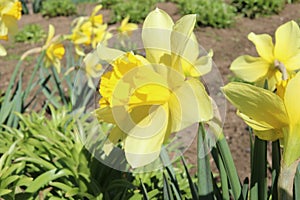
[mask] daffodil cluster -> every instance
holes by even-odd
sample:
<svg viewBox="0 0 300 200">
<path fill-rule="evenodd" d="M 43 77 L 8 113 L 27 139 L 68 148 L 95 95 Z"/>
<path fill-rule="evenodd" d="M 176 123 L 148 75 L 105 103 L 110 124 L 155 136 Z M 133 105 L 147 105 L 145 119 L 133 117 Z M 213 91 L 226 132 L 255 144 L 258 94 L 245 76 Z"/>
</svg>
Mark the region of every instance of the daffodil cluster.
<svg viewBox="0 0 300 200">
<path fill-rule="evenodd" d="M 93 10 L 90 16 L 79 17 L 74 20 L 72 24 L 73 27 L 71 35 L 67 36 L 67 38 L 71 40 L 74 44 L 75 46 L 75 50 L 78 55 L 83 56 L 85 55 L 84 51 L 83 46 L 89 47 L 90 46 L 94 49 L 97 45 L 100 42 L 104 42 L 113 36 L 107 30 L 107 24 L 104 23 L 102 14 L 97 14 L 100 10 L 102 7 L 102 5 L 97 5 Z"/>
<path fill-rule="evenodd" d="M 3 40 L 8 40 L 10 36 L 17 32 L 17 22 L 21 17 L 21 12 L 22 8 L 21 3 L 17 0 L 0 0 L 0 41 Z M 0 43 L 0 56 L 5 56 L 7 53 L 3 46 Z"/>
<path fill-rule="evenodd" d="M 211 101 L 204 87 L 198 78 L 211 70 L 211 54 L 200 57 L 198 43 L 193 32 L 196 21 L 196 15 L 187 15 L 178 20 L 175 24 L 169 15 L 160 9 L 156 9 L 147 16 L 144 22 L 142 32 L 142 40 L 146 53 L 146 57 L 129 52 L 125 52 L 99 45 L 97 49 L 98 56 L 101 60 L 105 60 L 112 66 L 112 70 L 105 73 L 100 80 L 100 93 L 102 97 L 100 101 L 100 108 L 96 110 L 98 119 L 115 125 L 108 136 L 107 147 L 113 145 L 121 143 L 127 160 L 132 167 L 138 167 L 146 165 L 157 159 L 160 153 L 162 145 L 167 142 L 170 134 L 181 130 L 195 123 L 210 120 L 213 116 L 213 110 Z"/>
</svg>

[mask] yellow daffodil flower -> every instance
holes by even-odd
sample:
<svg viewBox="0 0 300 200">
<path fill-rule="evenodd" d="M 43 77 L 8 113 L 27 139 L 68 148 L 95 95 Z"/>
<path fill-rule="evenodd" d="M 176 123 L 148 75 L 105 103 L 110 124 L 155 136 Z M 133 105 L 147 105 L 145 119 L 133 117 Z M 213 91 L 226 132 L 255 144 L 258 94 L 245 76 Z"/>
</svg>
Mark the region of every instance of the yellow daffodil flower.
<svg viewBox="0 0 300 200">
<path fill-rule="evenodd" d="M 259 34 L 259 35 L 252 33 L 248 34 L 248 39 L 253 42 L 260 57 L 254 57 L 247 55 L 241 56 L 234 60 L 230 68 L 237 76 L 246 81 L 251 82 L 258 82 L 258 85 L 263 85 L 266 78 L 268 81 L 268 88 L 274 91 L 276 83 L 280 82 L 282 79 L 286 79 L 298 69 L 300 69 L 300 32 L 299 27 L 295 21 L 291 21 L 282 25 L 276 30 L 275 35 L 275 45 L 273 44 L 271 36 L 264 34 Z"/>
<path fill-rule="evenodd" d="M 192 32 L 196 21 L 196 15 L 188 15 L 179 20 L 175 25 L 169 15 L 160 9 L 156 9 L 147 16 L 144 23 L 142 33 L 142 38 L 146 53 L 146 59 L 142 56 L 133 54 L 132 52 L 124 52 L 99 45 L 97 49 L 99 60 L 104 60 L 111 64 L 112 70 L 105 73 L 102 77 L 100 83 L 100 93 L 102 97 L 100 100 L 100 108 L 96 110 L 96 114 L 99 120 L 115 124 L 108 137 L 110 143 L 116 144 L 121 141 L 124 149 L 126 158 L 129 164 L 134 168 L 146 165 L 157 159 L 160 153 L 162 145 L 167 142 L 170 134 L 181 130 L 197 122 L 210 120 L 213 116 L 213 110 L 211 101 L 199 79 L 190 76 L 195 75 L 199 76 L 209 71 L 211 66 L 210 56 L 206 56 L 206 62 L 199 62 L 200 59 L 205 60 L 195 55 L 199 51 L 197 43 Z M 193 68 L 184 68 L 187 66 L 193 66 Z M 186 53 L 190 51 L 192 55 Z"/>
<path fill-rule="evenodd" d="M 88 86 L 93 89 L 95 89 L 95 87 L 92 79 L 95 78 L 99 78 L 103 72 L 104 70 L 102 66 L 99 62 L 100 60 L 96 54 L 98 53 L 95 50 L 94 52 L 87 54 L 83 60 L 84 64 L 84 67 L 80 69 L 83 70 L 88 80 Z"/>
<path fill-rule="evenodd" d="M 300 158 L 300 105 L 298 102 L 300 95 L 299 91 L 300 87 L 300 72 L 295 77 L 287 81 L 280 83 L 278 94 L 272 92 L 258 87 L 243 83 L 230 83 L 223 88 L 223 91 L 227 98 L 238 110 L 239 114 L 249 126 L 255 130 L 255 134 L 260 138 L 264 140 L 272 140 L 282 139 L 283 149 L 284 147 L 283 156 L 283 165 L 289 166 Z"/>
<path fill-rule="evenodd" d="M 10 34 L 10 36 L 16 33 L 17 31 L 17 22 L 21 17 L 21 13 L 22 7 L 20 2 L 16 0 L 4 0 L 0 1 L 0 40 L 8 40 Z M 0 56 L 5 56 L 7 53 L 3 46 L 0 43 Z"/>
<path fill-rule="evenodd" d="M 94 50 L 99 42 L 103 42 L 107 40 L 113 36 L 107 31 L 107 24 L 103 24 L 103 18 L 102 14 L 97 15 L 97 14 L 102 7 L 100 4 L 93 9 L 92 14 L 88 17 L 80 17 L 75 19 L 72 24 L 73 27 L 71 35 L 66 36 L 66 40 L 67 38 L 73 42 L 75 46 L 75 50 L 78 55 L 83 56 L 85 55 L 82 45 L 87 46 L 91 46 Z"/>
<path fill-rule="evenodd" d="M 119 28 L 117 29 L 120 34 L 126 36 L 130 36 L 134 30 L 136 30 L 138 27 L 138 25 L 133 23 L 128 23 L 129 19 L 129 16 L 127 16 L 127 17 L 123 19 Z"/>
<path fill-rule="evenodd" d="M 45 45 L 42 47 L 35 48 L 30 50 L 26 52 L 21 56 L 21 60 L 23 60 L 29 55 L 33 53 L 40 53 L 41 51 L 45 51 L 44 64 L 45 68 L 46 67 L 54 66 L 59 74 L 61 70 L 61 63 L 60 61 L 63 57 L 65 53 L 65 49 L 61 41 L 62 40 L 60 35 L 58 35 L 54 37 L 55 31 L 55 30 L 54 26 L 50 24 L 49 27 L 48 36 Z"/>
<path fill-rule="evenodd" d="M 63 45 L 59 39 L 59 36 L 54 37 L 55 31 L 54 26 L 50 25 L 49 26 L 49 30 L 47 39 L 45 44 L 43 48 L 44 49 L 46 50 L 45 59 L 45 67 L 48 67 L 52 65 L 56 68 L 57 72 L 60 73 L 61 69 L 61 65 L 60 61 L 63 57 L 65 53 L 65 49 Z"/>
</svg>

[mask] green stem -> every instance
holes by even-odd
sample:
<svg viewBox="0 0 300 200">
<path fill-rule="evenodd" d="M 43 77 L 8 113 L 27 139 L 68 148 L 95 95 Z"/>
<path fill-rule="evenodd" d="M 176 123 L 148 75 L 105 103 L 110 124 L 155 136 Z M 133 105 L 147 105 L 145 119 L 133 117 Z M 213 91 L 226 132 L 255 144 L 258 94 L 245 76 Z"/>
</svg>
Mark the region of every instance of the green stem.
<svg viewBox="0 0 300 200">
<path fill-rule="evenodd" d="M 300 161 L 297 161 L 288 166 L 284 164 L 286 163 L 282 163 L 282 165 L 280 173 L 278 180 L 278 190 L 279 200 L 292 200 L 293 198 L 293 185 L 294 179 L 299 162 Z"/>
<path fill-rule="evenodd" d="M 237 172 L 229 147 L 223 134 L 219 137 L 219 138 L 217 142 L 217 147 L 221 155 L 224 165 L 226 171 L 228 175 L 229 180 L 232 190 L 234 200 L 235 199 L 242 199 L 242 190 L 241 185 Z"/>
<path fill-rule="evenodd" d="M 65 105 L 67 104 L 67 100 L 66 99 L 63 91 L 61 87 L 61 82 L 59 78 L 55 68 L 53 67 L 51 67 L 51 70 L 53 74 L 54 78 L 59 94 L 64 105 Z"/>
<path fill-rule="evenodd" d="M 206 133 L 203 123 L 199 123 L 198 133 L 197 148 L 198 154 L 197 152 L 198 170 L 198 193 L 201 199 L 214 199 L 213 196 L 213 186 L 212 182 L 211 171 L 209 161 L 209 157 L 207 151 L 205 139 Z"/>
</svg>

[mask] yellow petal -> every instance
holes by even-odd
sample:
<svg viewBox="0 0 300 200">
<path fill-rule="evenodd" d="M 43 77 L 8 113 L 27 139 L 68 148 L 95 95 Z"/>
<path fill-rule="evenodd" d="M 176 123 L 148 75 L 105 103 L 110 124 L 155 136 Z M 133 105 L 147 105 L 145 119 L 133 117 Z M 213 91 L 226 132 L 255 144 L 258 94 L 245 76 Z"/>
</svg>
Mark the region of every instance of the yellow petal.
<svg viewBox="0 0 300 200">
<path fill-rule="evenodd" d="M 258 123 L 259 124 L 264 124 L 274 128 L 275 129 L 279 129 L 285 126 L 289 123 L 285 108 L 282 99 L 278 96 L 270 91 L 248 84 L 242 83 L 233 82 L 228 84 L 224 87 L 222 89 L 226 97 L 239 111 Z"/>
<path fill-rule="evenodd" d="M 282 25 L 276 30 L 275 37 L 276 40 L 274 52 L 275 54 L 275 58 L 284 63 L 289 59 L 300 53 L 299 51 L 300 43 L 300 32 L 299 27 L 296 22 L 292 21 L 291 21 Z"/>
<path fill-rule="evenodd" d="M 300 124 L 300 103 L 299 105 L 300 93 L 299 91 L 300 87 L 300 73 L 298 72 L 295 77 L 290 80 L 287 85 L 284 97 L 284 101 L 289 118 L 292 125 L 296 124 Z"/>
<path fill-rule="evenodd" d="M 245 56 L 241 56 L 234 60 L 231 64 L 230 69 L 235 75 L 244 80 L 250 82 L 254 82 L 267 75 L 270 65 L 270 64 L 263 59 L 246 55 Z"/>
<path fill-rule="evenodd" d="M 187 77 L 188 76 L 197 77 L 202 76 L 210 72 L 212 67 L 212 57 L 213 53 L 211 50 L 207 55 L 203 56 L 202 56 L 195 61 L 193 65 L 189 65 L 189 63 L 183 63 L 182 66 Z"/>
<path fill-rule="evenodd" d="M 170 98 L 169 103 L 170 110 L 172 122 L 171 132 L 176 132 L 181 130 L 197 122 L 206 121 L 210 120 L 213 116 L 213 111 L 212 104 L 209 97 L 206 92 L 205 89 L 200 81 L 195 79 L 188 79 L 181 87 L 176 90 L 174 90 Z"/>
<path fill-rule="evenodd" d="M 102 5 L 101 4 L 96 6 L 95 6 L 93 10 L 91 15 L 92 17 L 96 15 L 99 10 L 102 9 Z"/>
<path fill-rule="evenodd" d="M 283 163 L 288 166 L 289 166 L 300 158 L 300 139 L 299 135 L 300 131 L 300 124 L 297 124 L 283 129 L 284 138 L 283 143 L 284 148 L 283 153 Z"/>
<path fill-rule="evenodd" d="M 170 41 L 170 37 L 172 28 L 174 24 L 171 18 L 167 13 L 157 8 L 155 10 L 149 13 L 144 22 L 143 26 L 142 35 L 142 39 L 144 47 L 146 51 L 146 56 L 149 61 L 153 63 L 159 63 L 160 59 L 165 53 L 170 54 L 170 48 L 171 50 Z"/>
<path fill-rule="evenodd" d="M 18 31 L 18 27 L 16 18 L 15 18 L 12 16 L 8 15 L 4 15 L 2 18 L 4 26 L 5 26 L 4 31 L 0 31 L 1 35 L 15 35 Z M 4 33 L 6 32 L 6 34 L 2 34 Z"/>
<path fill-rule="evenodd" d="M 167 105 L 159 106 L 151 110 L 148 116 L 144 119 L 132 129 L 126 138 L 125 141 L 124 147 L 126 159 L 133 168 L 144 166 L 151 163 L 159 157 L 160 151 L 163 143 L 167 128 L 168 122 L 168 114 Z"/>
<path fill-rule="evenodd" d="M 199 48 L 197 44 L 197 41 L 194 36 L 192 40 L 191 37 L 193 33 L 193 30 L 196 23 L 196 15 L 194 14 L 192 15 L 186 15 L 184 16 L 176 22 L 173 28 L 173 30 L 171 34 L 171 51 L 173 56 L 172 59 L 172 65 L 176 70 L 181 71 L 180 66 L 179 60 L 181 57 L 189 62 L 193 63 L 193 62 L 197 57 L 194 56 L 199 53 Z M 183 52 L 189 52 L 187 53 L 183 54 L 185 53 Z"/>
<path fill-rule="evenodd" d="M 100 60 L 103 60 L 109 63 L 114 62 L 112 61 L 116 60 L 125 54 L 125 52 L 115 49 L 111 48 L 109 48 L 105 46 L 100 43 L 99 45 L 98 43 L 97 50 L 98 56 Z"/>
<path fill-rule="evenodd" d="M 4 47 L 0 44 L 0 56 L 6 56 L 7 54 L 7 53 Z"/>
<path fill-rule="evenodd" d="M 95 114 L 99 122 L 103 121 L 108 123 L 112 123 L 115 124 L 114 115 L 113 117 L 112 109 L 109 107 L 103 107 L 105 108 L 100 108 L 95 110 Z"/>
<path fill-rule="evenodd" d="M 269 141 L 273 141 L 283 138 L 283 134 L 281 130 L 271 129 L 270 130 L 262 131 L 258 131 L 254 130 L 254 134 L 259 138 L 263 140 Z"/>
<path fill-rule="evenodd" d="M 49 24 L 48 36 L 46 42 L 46 44 L 49 44 L 52 39 L 53 38 L 55 33 L 55 29 L 53 25 L 51 24 Z"/>
<path fill-rule="evenodd" d="M 274 127 L 263 121 L 259 121 L 259 122 L 255 120 L 252 119 L 246 115 L 242 113 L 238 110 L 237 113 L 237 115 L 243 119 L 247 125 L 248 125 L 255 130 L 262 131 L 267 131 L 273 129 L 274 129 Z"/>
<path fill-rule="evenodd" d="M 261 34 L 257 35 L 251 32 L 248 36 L 248 39 L 253 42 L 259 55 L 265 60 L 270 63 L 273 63 L 274 61 L 274 54 L 273 56 L 274 47 L 271 36 L 270 36 L 267 34 Z"/>
</svg>

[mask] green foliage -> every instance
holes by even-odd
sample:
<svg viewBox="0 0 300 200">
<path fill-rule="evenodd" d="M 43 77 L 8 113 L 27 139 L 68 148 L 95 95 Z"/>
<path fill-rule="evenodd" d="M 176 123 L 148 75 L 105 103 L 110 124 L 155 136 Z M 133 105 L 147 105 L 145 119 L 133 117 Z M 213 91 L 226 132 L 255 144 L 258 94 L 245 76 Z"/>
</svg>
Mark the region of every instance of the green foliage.
<svg viewBox="0 0 300 200">
<path fill-rule="evenodd" d="M 102 0 L 100 3 L 106 8 L 111 8 L 113 12 L 112 17 L 110 22 L 113 23 L 118 22 L 125 18 L 125 17 L 129 15 L 130 17 L 130 21 L 137 23 L 141 23 L 145 18 L 150 11 L 155 7 L 156 0 L 151 0 L 147 1 L 141 0 Z"/>
<path fill-rule="evenodd" d="M 15 36 L 15 42 L 35 43 L 42 41 L 46 36 L 45 32 L 40 25 L 36 24 L 26 24 L 23 29 L 18 32 Z"/>
<path fill-rule="evenodd" d="M 71 1 L 73 0 L 46 0 L 48 1 L 43 1 L 42 4 L 41 12 L 43 16 L 51 17 L 62 16 L 70 16 L 76 14 L 76 5 Z"/>
<path fill-rule="evenodd" d="M 231 4 L 236 7 L 237 11 L 247 17 L 251 18 L 255 18 L 259 16 L 264 16 L 273 14 L 277 14 L 283 9 L 285 4 L 285 0 L 232 0 Z"/>
<path fill-rule="evenodd" d="M 227 4 L 222 0 L 192 0 L 188 1 L 182 0 L 175 0 L 175 2 L 179 4 L 181 14 L 197 14 L 197 23 L 201 26 L 210 26 L 218 28 L 225 28 L 230 26 L 234 23 L 235 13 L 235 9 L 234 7 Z"/>
<path fill-rule="evenodd" d="M 44 113 L 33 113 L 30 115 L 17 115 L 20 119 L 19 128 L 12 128 L 5 125 L 0 132 L 0 197 L 7 199 L 36 199 L 41 196 L 45 199 L 53 198 L 62 199 L 104 199 L 113 199 L 117 196 L 121 196 L 127 199 L 131 196 L 135 188 L 129 181 L 131 176 L 124 176 L 123 172 L 114 170 L 104 165 L 94 158 L 83 146 L 80 136 L 82 129 L 79 128 L 78 121 L 84 126 L 86 131 L 91 130 L 96 124 L 86 122 L 86 118 L 77 118 L 73 115 L 70 115 L 68 109 L 63 108 L 56 110 L 50 106 L 51 115 L 51 119 L 47 119 Z"/>
</svg>

